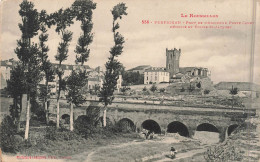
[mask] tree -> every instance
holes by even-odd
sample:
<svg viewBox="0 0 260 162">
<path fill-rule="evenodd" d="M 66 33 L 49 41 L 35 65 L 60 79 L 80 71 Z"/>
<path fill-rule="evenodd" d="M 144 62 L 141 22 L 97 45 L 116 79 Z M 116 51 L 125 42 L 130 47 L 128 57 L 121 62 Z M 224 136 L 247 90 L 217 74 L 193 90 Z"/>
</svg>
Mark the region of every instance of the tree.
<svg viewBox="0 0 260 162">
<path fill-rule="evenodd" d="M 196 89 L 195 88 L 195 87 L 191 85 L 191 82 L 189 88 L 188 86 L 189 94 Z"/>
<path fill-rule="evenodd" d="M 27 103 L 26 120 L 25 137 L 26 141 L 28 139 L 29 131 L 30 109 L 30 100 L 31 96 L 30 95 L 34 93 L 37 89 L 38 84 L 42 78 L 40 71 L 38 56 L 37 56 L 39 51 L 38 48 L 37 44 L 31 43 L 31 39 L 38 34 L 39 26 L 40 28 L 39 21 L 39 17 L 38 13 L 36 9 L 34 9 L 34 4 L 31 2 L 27 2 L 29 1 L 25 0 L 20 4 L 20 8 L 19 13 L 22 18 L 22 23 L 18 24 L 20 29 L 22 33 L 22 38 L 16 42 L 18 46 L 15 50 L 15 52 L 22 63 L 26 72 L 25 77 L 25 84 L 27 95 Z"/>
<path fill-rule="evenodd" d="M 10 80 L 7 80 L 7 90 L 13 99 L 13 105 L 11 105 L 10 113 L 12 117 L 13 120 L 16 121 L 16 126 L 18 132 L 20 129 L 20 117 L 22 109 L 22 96 L 25 92 L 26 93 L 25 81 L 25 77 L 24 68 L 20 62 L 18 65 L 11 70 Z M 18 105 L 19 103 L 20 107 Z"/>
<path fill-rule="evenodd" d="M 94 90 L 96 96 L 100 91 L 100 87 L 101 89 L 100 85 L 96 84 L 95 83 Z"/>
<path fill-rule="evenodd" d="M 196 84 L 197 88 L 201 88 L 201 82 L 200 82 Z"/>
<path fill-rule="evenodd" d="M 235 87 L 234 89 L 233 85 L 231 90 L 230 88 L 230 93 L 231 95 L 235 95 L 238 94 L 238 90 L 239 92 L 238 88 Z"/>
<path fill-rule="evenodd" d="M 76 63 L 81 63 L 82 66 L 87 60 L 89 56 L 90 50 L 91 49 L 88 49 L 89 44 L 92 43 L 93 39 L 93 33 L 91 33 L 93 26 L 92 19 L 92 15 L 93 11 L 96 7 L 96 3 L 93 3 L 92 0 L 75 0 L 75 1 L 72 5 L 72 9 L 71 9 L 74 16 L 75 16 L 77 21 L 81 21 L 81 29 L 83 32 L 80 36 L 77 43 L 75 51 L 75 53 L 77 53 L 76 59 Z"/>
<path fill-rule="evenodd" d="M 70 9 L 68 8 L 64 10 L 62 9 L 60 9 L 56 12 L 50 15 L 51 18 L 56 25 L 56 32 L 60 35 L 61 33 L 61 41 L 59 44 L 58 48 L 57 53 L 55 56 L 55 58 L 59 63 L 58 67 L 56 69 L 56 73 L 58 76 L 58 82 L 59 86 L 57 94 L 57 118 L 56 127 L 59 128 L 59 119 L 60 121 L 59 112 L 59 106 L 60 96 L 61 90 L 65 90 L 66 85 L 64 84 L 66 83 L 64 79 L 63 78 L 64 71 L 63 70 L 61 67 L 61 63 L 66 60 L 67 60 L 68 55 L 68 51 L 69 43 L 72 39 L 72 35 L 73 33 L 65 29 L 72 24 L 73 24 L 73 14 L 72 14 Z"/>
<path fill-rule="evenodd" d="M 147 91 L 147 87 L 145 86 L 142 90 L 143 92 Z"/>
<path fill-rule="evenodd" d="M 157 87 L 154 83 L 150 89 L 153 93 L 156 91 L 157 91 Z"/>
<path fill-rule="evenodd" d="M 70 104 L 70 131 L 73 131 L 73 104 L 78 105 L 79 105 L 85 102 L 85 97 L 84 99 L 82 87 L 86 86 L 87 80 L 86 74 L 79 71 L 77 71 L 73 70 L 71 74 L 68 78 L 66 82 L 67 90 L 68 92 L 67 99 Z"/>
<path fill-rule="evenodd" d="M 105 77 L 102 89 L 100 95 L 100 99 L 104 104 L 103 125 L 105 128 L 106 126 L 106 116 L 107 106 L 108 104 L 112 104 L 112 102 L 114 98 L 113 94 L 115 89 L 116 89 L 117 81 L 118 80 L 121 67 L 121 66 L 120 62 L 115 58 L 122 54 L 123 51 L 124 37 L 116 31 L 120 28 L 119 24 L 115 22 L 117 21 L 119 17 L 121 19 L 123 15 L 127 15 L 126 10 L 127 8 L 124 3 L 120 3 L 115 6 L 114 6 L 112 12 L 111 10 L 113 17 L 113 25 L 112 29 L 114 41 L 115 45 L 111 48 L 110 53 L 110 58 L 109 56 L 108 61 L 106 64 L 106 68 Z"/>
<path fill-rule="evenodd" d="M 185 88 L 183 86 L 180 91 L 181 92 L 185 92 Z"/>
<path fill-rule="evenodd" d="M 41 70 L 44 72 L 45 76 L 45 85 L 41 90 L 41 97 L 43 98 L 44 104 L 45 116 L 46 120 L 46 124 L 49 124 L 48 110 L 48 106 L 47 101 L 48 103 L 49 86 L 48 83 L 54 79 L 54 71 L 52 65 L 48 59 L 48 52 L 49 50 L 48 45 L 47 47 L 45 43 L 48 41 L 48 36 L 46 27 L 48 24 L 49 28 L 51 24 L 48 22 L 49 16 L 47 15 L 45 10 L 42 10 L 40 14 L 40 29 L 41 33 L 39 37 L 39 42 L 40 40 L 39 47 L 39 56 L 41 63 Z"/>
<path fill-rule="evenodd" d="M 204 90 L 204 94 L 209 94 L 210 92 L 210 90 L 206 89 Z"/>
<path fill-rule="evenodd" d="M 234 88 L 232 84 L 232 88 L 230 89 L 230 93 L 232 96 L 232 109 L 234 105 L 234 96 L 238 94 L 239 91 L 237 87 Z"/>
<path fill-rule="evenodd" d="M 87 60 L 88 60 L 90 52 L 90 49 L 88 48 L 90 44 L 93 40 L 93 33 L 91 33 L 93 26 L 92 19 L 92 15 L 93 11 L 96 7 L 96 3 L 93 3 L 92 0 L 75 0 L 71 8 L 71 14 L 75 17 L 77 21 L 81 21 L 81 29 L 83 32 L 80 36 L 77 43 L 75 51 L 76 55 L 76 64 L 81 63 L 82 67 Z M 68 96 L 67 96 L 71 106 L 70 123 L 70 130 L 73 131 L 73 104 L 77 104 L 76 105 L 80 104 L 84 102 L 84 98 L 82 94 L 83 93 L 82 88 L 83 87 L 87 84 L 87 75 L 86 70 L 82 68 L 82 71 L 80 68 L 77 72 L 73 71 L 72 72 L 67 81 L 68 92 L 69 92 Z M 75 79 L 75 81 L 72 80 Z"/>
<path fill-rule="evenodd" d="M 144 82 L 144 75 L 139 73 L 140 72 L 129 72 L 125 71 L 122 73 L 123 83 L 121 83 L 125 86 L 132 85 L 136 85 L 145 83 Z"/>
<path fill-rule="evenodd" d="M 165 88 L 161 88 L 158 90 L 162 93 L 165 92 Z"/>
</svg>

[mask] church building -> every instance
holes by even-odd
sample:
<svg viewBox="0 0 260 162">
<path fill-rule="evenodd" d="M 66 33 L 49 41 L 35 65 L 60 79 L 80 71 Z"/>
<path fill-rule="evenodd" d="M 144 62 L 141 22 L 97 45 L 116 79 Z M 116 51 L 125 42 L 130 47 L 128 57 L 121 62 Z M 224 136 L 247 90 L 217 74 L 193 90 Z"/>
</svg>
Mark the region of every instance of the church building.
<svg viewBox="0 0 260 162">
<path fill-rule="evenodd" d="M 177 50 L 176 48 L 168 50 L 166 47 L 166 71 L 168 71 L 169 72 L 170 82 L 174 82 L 188 80 L 186 79 L 191 80 L 195 78 L 199 79 L 208 78 L 210 77 L 210 72 L 207 68 L 201 67 L 180 67 L 179 65 L 181 53 L 181 49 Z"/>
<path fill-rule="evenodd" d="M 207 68 L 201 67 L 180 67 L 180 63 L 181 49 L 177 50 L 176 48 L 172 49 L 170 49 L 166 48 L 166 67 L 150 67 L 145 69 L 144 72 L 144 84 L 149 84 L 167 82 L 200 82 L 204 80 L 210 81 L 210 72 Z"/>
</svg>

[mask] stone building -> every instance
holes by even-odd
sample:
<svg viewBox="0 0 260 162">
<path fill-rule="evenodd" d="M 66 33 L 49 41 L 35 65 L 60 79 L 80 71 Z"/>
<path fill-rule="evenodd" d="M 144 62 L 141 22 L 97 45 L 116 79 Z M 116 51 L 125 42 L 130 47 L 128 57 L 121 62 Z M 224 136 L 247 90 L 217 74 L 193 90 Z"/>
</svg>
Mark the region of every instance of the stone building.
<svg viewBox="0 0 260 162">
<path fill-rule="evenodd" d="M 168 48 L 166 48 L 166 71 L 168 71 L 170 75 L 169 76 L 170 82 L 190 82 L 190 79 L 193 79 L 194 77 L 198 78 L 210 78 L 210 72 L 207 68 L 201 67 L 180 67 L 179 65 L 181 53 L 181 49 L 177 50 L 176 48 L 168 50 Z"/>
</svg>

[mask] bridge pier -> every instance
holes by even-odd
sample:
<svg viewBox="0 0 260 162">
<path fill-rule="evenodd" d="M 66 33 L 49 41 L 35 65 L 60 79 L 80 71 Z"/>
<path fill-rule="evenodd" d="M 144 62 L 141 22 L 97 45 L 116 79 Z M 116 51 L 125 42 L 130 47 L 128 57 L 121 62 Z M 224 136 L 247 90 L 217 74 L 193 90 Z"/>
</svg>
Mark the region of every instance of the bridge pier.
<svg viewBox="0 0 260 162">
<path fill-rule="evenodd" d="M 227 132 L 227 127 L 218 127 L 218 128 L 220 132 L 219 136 L 220 142 L 221 142 L 225 141 Z"/>
<path fill-rule="evenodd" d="M 196 128 L 197 127 L 193 128 L 188 127 L 189 136 L 191 139 L 194 135 L 196 130 Z"/>
</svg>

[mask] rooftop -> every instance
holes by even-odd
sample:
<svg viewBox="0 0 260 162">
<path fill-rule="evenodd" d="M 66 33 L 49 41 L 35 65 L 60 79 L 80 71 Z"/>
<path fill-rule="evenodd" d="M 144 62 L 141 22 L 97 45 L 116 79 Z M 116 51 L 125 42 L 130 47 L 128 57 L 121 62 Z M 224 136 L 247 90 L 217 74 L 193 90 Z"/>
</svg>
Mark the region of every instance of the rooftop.
<svg viewBox="0 0 260 162">
<path fill-rule="evenodd" d="M 145 70 L 145 72 L 167 72 L 165 68 L 163 67 L 152 67 L 150 68 Z"/>
<path fill-rule="evenodd" d="M 141 65 L 139 66 L 138 66 L 134 68 L 128 70 L 128 71 L 139 70 L 144 70 L 151 67 L 150 65 Z"/>
</svg>

